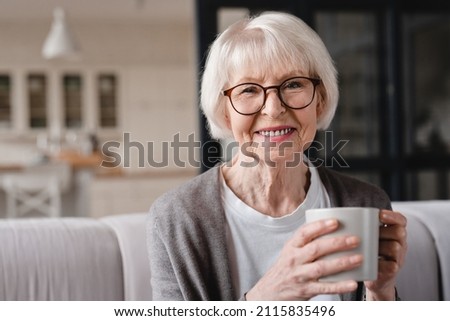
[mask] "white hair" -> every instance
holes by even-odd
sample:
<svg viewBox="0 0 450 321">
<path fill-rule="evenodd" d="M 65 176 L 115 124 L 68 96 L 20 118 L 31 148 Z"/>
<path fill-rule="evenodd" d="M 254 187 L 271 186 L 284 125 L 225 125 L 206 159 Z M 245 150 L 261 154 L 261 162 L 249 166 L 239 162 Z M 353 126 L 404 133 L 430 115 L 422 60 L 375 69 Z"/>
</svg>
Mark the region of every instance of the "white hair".
<svg viewBox="0 0 450 321">
<path fill-rule="evenodd" d="M 290 14 L 275 12 L 267 12 L 258 16 L 244 19 L 233 24 L 217 37 L 210 48 L 202 78 L 201 87 L 201 108 L 208 121 L 210 134 L 213 138 L 222 139 L 232 138 L 232 132 L 227 126 L 225 114 L 226 98 L 222 93 L 230 84 L 231 77 L 241 70 L 249 69 L 256 73 L 251 76 L 263 76 L 268 73 L 283 70 L 302 70 L 307 76 L 321 78 L 321 83 L 317 88 L 318 100 L 322 109 L 317 122 L 318 129 L 326 129 L 333 118 L 339 97 L 337 81 L 337 73 L 328 51 L 319 36 L 305 23 L 300 19 Z"/>
</svg>

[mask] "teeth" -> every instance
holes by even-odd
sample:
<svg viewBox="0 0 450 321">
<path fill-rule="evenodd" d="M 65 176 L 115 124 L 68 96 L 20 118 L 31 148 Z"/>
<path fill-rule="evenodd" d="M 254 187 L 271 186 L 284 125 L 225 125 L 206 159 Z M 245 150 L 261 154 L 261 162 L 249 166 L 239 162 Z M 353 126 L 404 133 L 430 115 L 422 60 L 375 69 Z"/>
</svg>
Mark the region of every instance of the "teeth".
<svg viewBox="0 0 450 321">
<path fill-rule="evenodd" d="M 288 133 L 292 131 L 292 128 L 287 128 L 285 129 L 273 131 L 260 131 L 259 133 L 264 136 L 271 137 L 286 135 Z"/>
</svg>

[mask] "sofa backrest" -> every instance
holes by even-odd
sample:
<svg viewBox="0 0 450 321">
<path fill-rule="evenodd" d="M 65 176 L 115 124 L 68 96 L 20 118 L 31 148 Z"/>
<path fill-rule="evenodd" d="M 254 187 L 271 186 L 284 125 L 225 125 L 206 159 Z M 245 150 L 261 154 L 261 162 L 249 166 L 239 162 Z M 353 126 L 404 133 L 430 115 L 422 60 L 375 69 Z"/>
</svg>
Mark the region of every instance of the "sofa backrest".
<svg viewBox="0 0 450 321">
<path fill-rule="evenodd" d="M 400 272 L 398 281 L 400 296 L 405 300 L 450 300 L 450 201 L 446 200 L 440 201 L 425 201 L 393 202 L 393 208 L 407 216 L 408 222 L 407 229 L 408 249 L 405 265 Z"/>
<path fill-rule="evenodd" d="M 152 295 L 150 285 L 150 269 L 146 239 L 146 224 L 147 213 L 134 213 L 121 215 L 105 217 L 99 220 L 113 229 L 116 235 L 122 256 L 122 264 L 124 276 L 124 294 L 125 300 L 152 300 Z"/>
<path fill-rule="evenodd" d="M 150 272 L 146 246 L 145 226 L 147 213 L 136 213 L 105 217 L 100 219 L 84 218 L 59 218 L 0 220 L 0 300 L 151 300 Z M 450 201 L 431 201 L 429 202 L 393 202 L 393 208 L 405 214 L 408 220 L 408 249 L 405 264 L 398 277 L 398 290 L 402 300 L 450 300 L 450 205 Z"/>
<path fill-rule="evenodd" d="M 116 235 L 110 227 L 97 220 L 85 218 L 42 218 L 38 219 L 14 219 L 0 220 L 0 300 L 124 300 L 124 284 L 122 266 L 122 259 Z"/>
<path fill-rule="evenodd" d="M 439 263 L 438 254 L 434 242 L 433 237 L 426 226 L 416 217 L 406 214 L 408 221 L 407 229 L 408 235 L 407 234 L 408 249 L 403 267 L 400 271 L 397 280 L 397 289 L 402 300 L 439 300 L 441 295 L 439 289 L 440 278 L 439 273 Z"/>
</svg>

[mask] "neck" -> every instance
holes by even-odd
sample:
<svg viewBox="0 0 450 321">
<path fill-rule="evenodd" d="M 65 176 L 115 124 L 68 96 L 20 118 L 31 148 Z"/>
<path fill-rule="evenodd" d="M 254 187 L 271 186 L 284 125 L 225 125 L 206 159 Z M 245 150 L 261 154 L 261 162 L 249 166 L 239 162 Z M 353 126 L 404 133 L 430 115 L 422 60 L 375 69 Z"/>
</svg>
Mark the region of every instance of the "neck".
<svg viewBox="0 0 450 321">
<path fill-rule="evenodd" d="M 284 166 L 285 162 L 269 165 L 263 162 L 255 163 L 245 168 L 237 155 L 230 165 L 226 165 L 222 167 L 222 173 L 229 188 L 245 203 L 260 212 L 270 216 L 279 217 L 286 215 L 294 211 L 304 201 L 310 182 L 310 174 L 307 165 L 303 163 L 295 167 L 288 167 Z"/>
</svg>

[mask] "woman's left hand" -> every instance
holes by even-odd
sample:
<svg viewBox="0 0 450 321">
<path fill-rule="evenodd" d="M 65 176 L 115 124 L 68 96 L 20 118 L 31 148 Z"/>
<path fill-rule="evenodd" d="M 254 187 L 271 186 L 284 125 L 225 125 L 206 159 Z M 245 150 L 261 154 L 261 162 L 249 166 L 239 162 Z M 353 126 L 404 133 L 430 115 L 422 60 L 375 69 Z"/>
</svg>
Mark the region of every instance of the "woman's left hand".
<svg viewBox="0 0 450 321">
<path fill-rule="evenodd" d="M 366 288 L 366 300 L 395 300 L 395 288 L 396 276 L 403 265 L 407 250 L 406 227 L 407 222 L 405 217 L 400 213 L 388 210 L 380 210 L 380 219 L 381 223 L 379 239 L 379 252 L 378 275 L 377 280 L 373 281 L 367 281 L 364 283 Z"/>
</svg>

